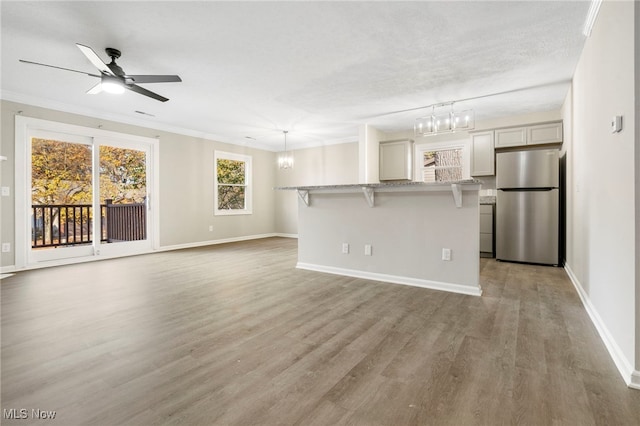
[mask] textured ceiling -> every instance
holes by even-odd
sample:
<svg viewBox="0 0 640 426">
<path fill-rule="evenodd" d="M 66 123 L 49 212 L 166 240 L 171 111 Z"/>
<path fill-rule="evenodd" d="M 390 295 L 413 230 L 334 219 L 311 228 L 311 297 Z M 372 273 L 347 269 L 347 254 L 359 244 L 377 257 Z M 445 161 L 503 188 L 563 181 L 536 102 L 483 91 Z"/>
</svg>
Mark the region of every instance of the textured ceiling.
<svg viewBox="0 0 640 426">
<path fill-rule="evenodd" d="M 290 130 L 288 141 L 295 148 L 357 139 L 359 124 L 368 123 L 387 132 L 409 129 L 429 104 L 458 100 L 456 108 L 474 108 L 477 120 L 560 108 L 585 40 L 582 29 L 589 7 L 589 1 L 349 2 L 108 2 L 1 2 L 1 98 L 92 116 L 272 150 L 282 149 L 282 129 Z M 93 73 L 97 71 L 74 44 L 88 44 L 108 63 L 104 48 L 113 47 L 123 51 L 118 63 L 129 74 L 179 74 L 184 82 L 141 85 L 171 99 L 165 104 L 131 92 L 121 95 L 85 94 L 98 80 L 81 74 L 20 63 L 24 59 Z"/>
</svg>

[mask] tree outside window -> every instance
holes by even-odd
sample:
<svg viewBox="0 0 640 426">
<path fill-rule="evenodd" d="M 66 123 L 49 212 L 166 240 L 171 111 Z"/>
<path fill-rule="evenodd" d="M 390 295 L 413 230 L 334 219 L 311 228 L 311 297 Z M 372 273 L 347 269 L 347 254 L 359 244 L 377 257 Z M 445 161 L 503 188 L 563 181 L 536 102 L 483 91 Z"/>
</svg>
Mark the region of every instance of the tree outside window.
<svg viewBox="0 0 640 426">
<path fill-rule="evenodd" d="M 447 182 L 463 180 L 462 148 L 453 148 L 451 149 L 444 149 L 429 151 L 423 151 L 422 175 L 425 182 Z"/>
<path fill-rule="evenodd" d="M 216 171 L 215 194 L 215 215 L 236 214 L 251 214 L 251 157 L 243 155 L 216 151 L 215 156 Z"/>
</svg>

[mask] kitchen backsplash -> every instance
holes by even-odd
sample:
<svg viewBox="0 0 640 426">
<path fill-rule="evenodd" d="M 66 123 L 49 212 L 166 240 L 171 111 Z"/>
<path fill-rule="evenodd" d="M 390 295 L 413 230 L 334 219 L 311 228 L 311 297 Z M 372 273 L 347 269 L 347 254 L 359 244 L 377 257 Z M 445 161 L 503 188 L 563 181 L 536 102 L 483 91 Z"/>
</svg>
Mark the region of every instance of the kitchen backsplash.
<svg viewBox="0 0 640 426">
<path fill-rule="evenodd" d="M 482 182 L 482 187 L 479 193 L 480 196 L 487 195 L 492 196 L 496 196 L 496 180 L 495 176 L 484 176 L 476 178 Z"/>
</svg>

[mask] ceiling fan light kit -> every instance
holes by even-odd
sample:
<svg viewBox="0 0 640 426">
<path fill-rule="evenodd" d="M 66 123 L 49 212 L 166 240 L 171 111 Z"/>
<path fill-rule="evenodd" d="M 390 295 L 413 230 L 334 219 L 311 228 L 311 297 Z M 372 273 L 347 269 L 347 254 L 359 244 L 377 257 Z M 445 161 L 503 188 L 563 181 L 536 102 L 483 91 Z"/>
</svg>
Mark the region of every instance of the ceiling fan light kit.
<svg viewBox="0 0 640 426">
<path fill-rule="evenodd" d="M 76 45 L 92 64 L 100 71 L 100 75 L 88 73 L 81 71 L 36 62 L 20 60 L 20 62 L 38 65 L 80 73 L 93 77 L 98 77 L 102 81 L 89 90 L 87 94 L 97 94 L 103 91 L 108 93 L 119 94 L 123 93 L 126 89 L 162 102 L 168 101 L 169 99 L 137 85 L 143 83 L 155 83 L 178 82 L 182 81 L 180 77 L 176 75 L 127 75 L 121 67 L 116 64 L 116 60 L 121 56 L 120 50 L 108 47 L 104 50 L 111 59 L 109 64 L 104 63 L 93 49 L 87 46 L 77 43 Z"/>
<path fill-rule="evenodd" d="M 103 76 L 101 83 L 99 84 L 102 91 L 113 94 L 121 94 L 125 92 L 125 88 L 118 79 L 110 78 Z"/>
<path fill-rule="evenodd" d="M 450 133 L 462 130 L 472 130 L 475 126 L 474 111 L 470 109 L 456 112 L 453 107 L 454 102 L 449 102 L 431 105 L 431 114 L 416 119 L 414 126 L 414 134 L 417 136 L 430 136 L 443 133 Z"/>
</svg>

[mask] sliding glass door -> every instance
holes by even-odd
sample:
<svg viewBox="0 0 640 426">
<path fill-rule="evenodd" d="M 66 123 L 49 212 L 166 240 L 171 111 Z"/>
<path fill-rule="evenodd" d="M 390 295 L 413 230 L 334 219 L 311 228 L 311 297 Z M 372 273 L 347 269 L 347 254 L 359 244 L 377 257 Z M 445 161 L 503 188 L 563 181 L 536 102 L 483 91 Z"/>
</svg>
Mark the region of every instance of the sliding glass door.
<svg viewBox="0 0 640 426">
<path fill-rule="evenodd" d="M 26 168 L 24 183 L 24 209 L 17 207 L 17 212 L 23 211 L 21 220 L 17 222 L 16 241 L 23 228 L 24 261 L 25 265 L 43 262 L 67 262 L 71 259 L 101 256 L 117 256 L 151 251 L 153 247 L 153 220 L 150 201 L 153 185 L 153 156 L 156 139 L 115 137 L 108 132 L 99 131 L 94 135 L 82 134 L 82 128 L 70 126 L 70 133 L 40 127 L 32 130 L 26 126 L 23 130 L 25 140 L 24 157 Z M 20 186 L 16 181 L 17 192 Z"/>
<path fill-rule="evenodd" d="M 149 146 L 125 141 L 118 141 L 98 139 L 95 147 L 98 153 L 97 163 L 99 166 L 96 174 L 99 198 L 95 201 L 99 202 L 101 213 L 100 240 L 96 242 L 97 251 L 103 254 L 111 254 L 134 253 L 151 249 L 148 211 L 149 213 L 149 189 L 147 185 L 148 176 L 151 176 Z"/>
<path fill-rule="evenodd" d="M 29 243 L 31 247 L 30 259 L 36 262 L 40 261 L 93 255 L 94 250 L 93 246 L 94 236 L 93 222 L 96 218 L 93 202 L 94 195 L 93 180 L 93 151 L 91 138 L 61 134 L 34 132 L 30 139 L 30 186 L 29 191 L 30 205 L 27 211 L 28 221 L 31 225 Z"/>
</svg>

